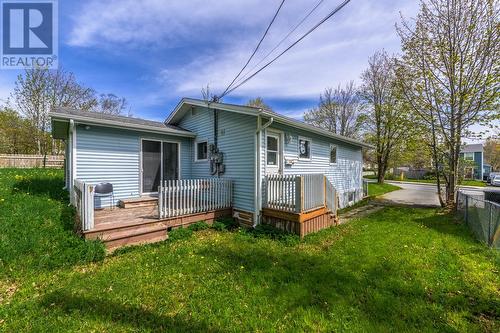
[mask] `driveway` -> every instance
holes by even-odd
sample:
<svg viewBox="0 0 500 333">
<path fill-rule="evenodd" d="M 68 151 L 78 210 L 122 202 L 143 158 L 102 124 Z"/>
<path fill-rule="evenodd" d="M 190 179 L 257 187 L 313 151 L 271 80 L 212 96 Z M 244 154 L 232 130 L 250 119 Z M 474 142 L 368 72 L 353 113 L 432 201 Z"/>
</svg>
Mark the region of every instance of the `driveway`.
<svg viewBox="0 0 500 333">
<path fill-rule="evenodd" d="M 435 185 L 427 185 L 403 183 L 392 183 L 402 188 L 403 189 L 387 193 L 377 198 L 378 200 L 389 203 L 403 205 L 410 205 L 434 207 L 440 207 L 439 200 L 437 194 L 437 190 Z M 388 180 L 387 183 L 391 183 Z"/>
</svg>

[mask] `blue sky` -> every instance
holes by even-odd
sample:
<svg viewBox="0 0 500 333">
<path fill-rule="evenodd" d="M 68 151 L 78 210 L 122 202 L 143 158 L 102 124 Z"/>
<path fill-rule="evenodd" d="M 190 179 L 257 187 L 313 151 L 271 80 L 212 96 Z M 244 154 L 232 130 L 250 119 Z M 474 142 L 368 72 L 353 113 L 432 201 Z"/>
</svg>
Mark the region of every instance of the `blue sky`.
<svg viewBox="0 0 500 333">
<path fill-rule="evenodd" d="M 149 0 L 71 1 L 59 1 L 59 61 L 63 68 L 74 73 L 79 81 L 103 93 L 112 92 L 127 99 L 135 116 L 158 120 L 164 119 L 182 97 L 201 97 L 201 87 L 208 83 L 214 93 L 220 93 L 241 67 L 260 37 L 279 4 L 280 0 L 195 0 L 173 1 Z M 359 82 L 360 74 L 367 64 L 367 58 L 376 51 L 383 48 L 392 53 L 400 52 L 399 40 L 394 27 L 401 13 L 411 18 L 417 11 L 417 0 L 387 1 L 353 0 L 344 9 L 270 67 L 223 100 L 232 103 L 244 103 L 253 97 L 260 96 L 277 111 L 299 119 L 304 112 L 315 105 L 322 89 L 352 80 Z M 287 0 L 255 60 L 260 60 L 318 1 Z M 340 2 L 336 0 L 324 0 L 315 13 L 289 38 L 288 43 L 308 29 Z M 18 71 L 5 70 L 0 73 L 0 100 L 8 97 Z"/>
</svg>

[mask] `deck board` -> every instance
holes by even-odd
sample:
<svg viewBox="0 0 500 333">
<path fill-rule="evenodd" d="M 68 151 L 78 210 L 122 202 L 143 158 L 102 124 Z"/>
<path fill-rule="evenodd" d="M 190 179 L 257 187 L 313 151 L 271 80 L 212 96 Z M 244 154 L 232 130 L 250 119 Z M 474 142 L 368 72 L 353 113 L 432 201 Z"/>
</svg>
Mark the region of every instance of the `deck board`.
<svg viewBox="0 0 500 333">
<path fill-rule="evenodd" d="M 96 229 L 104 224 L 107 225 L 112 224 L 135 223 L 158 222 L 158 211 L 157 207 L 151 206 L 145 206 L 147 207 L 125 208 L 118 208 L 99 210 L 95 211 L 94 216 L 94 223 Z"/>
</svg>

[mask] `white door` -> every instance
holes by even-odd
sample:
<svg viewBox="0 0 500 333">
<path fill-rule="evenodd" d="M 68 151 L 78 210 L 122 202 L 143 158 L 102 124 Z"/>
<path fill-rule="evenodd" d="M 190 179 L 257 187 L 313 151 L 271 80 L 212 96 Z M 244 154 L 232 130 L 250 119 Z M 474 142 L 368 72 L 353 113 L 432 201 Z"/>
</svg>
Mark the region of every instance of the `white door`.
<svg viewBox="0 0 500 333">
<path fill-rule="evenodd" d="M 277 174 L 282 172 L 282 151 L 281 138 L 281 134 L 276 132 L 268 131 L 266 135 L 266 174 Z"/>
</svg>

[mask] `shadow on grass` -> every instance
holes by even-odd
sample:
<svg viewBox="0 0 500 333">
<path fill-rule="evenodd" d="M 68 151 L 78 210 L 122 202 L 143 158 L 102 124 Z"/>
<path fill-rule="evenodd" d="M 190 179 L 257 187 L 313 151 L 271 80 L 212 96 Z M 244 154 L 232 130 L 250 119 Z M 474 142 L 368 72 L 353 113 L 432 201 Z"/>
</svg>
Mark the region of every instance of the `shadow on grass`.
<svg viewBox="0 0 500 333">
<path fill-rule="evenodd" d="M 62 203 L 69 203 L 68 195 L 67 191 L 63 189 L 65 183 L 59 178 L 49 178 L 30 177 L 21 180 L 15 183 L 13 187 L 13 194 L 20 191 L 31 195 L 40 196 L 47 196 L 54 200 L 59 201 Z"/>
<path fill-rule="evenodd" d="M 436 215 L 424 217 L 417 218 L 412 221 L 414 222 L 423 225 L 428 228 L 436 231 L 440 233 L 455 237 L 459 239 L 461 243 L 466 243 L 469 245 L 479 245 L 479 241 L 476 241 L 475 237 L 468 227 L 455 216 L 451 213 L 443 213 L 438 210 Z M 454 223 L 450 223 L 450 221 L 454 221 Z"/>
<path fill-rule="evenodd" d="M 279 255 L 272 255 L 267 249 L 260 247 L 243 247 L 235 251 L 229 248 L 211 247 L 202 255 L 215 257 L 218 261 L 226 263 L 225 267 L 245 267 L 245 274 L 258 277 L 256 284 L 262 283 L 268 287 L 266 296 L 269 300 L 286 299 L 285 310 L 310 309 L 315 312 L 321 312 L 327 318 L 338 305 L 345 306 L 358 312 L 359 317 L 369 322 L 369 326 L 382 328 L 405 329 L 412 327 L 420 329 L 436 329 L 440 331 L 454 331 L 443 319 L 451 312 L 458 313 L 466 309 L 475 315 L 494 320 L 498 319 L 498 303 L 493 298 L 485 299 L 472 291 L 468 293 L 465 286 L 466 296 L 454 295 L 447 290 L 429 292 L 423 282 L 424 277 L 411 266 L 404 267 L 398 262 L 373 260 L 369 264 L 363 259 L 355 259 L 350 262 L 343 260 L 336 260 L 334 252 L 326 256 L 297 251 Z"/>
<path fill-rule="evenodd" d="M 186 332 L 224 332 L 219 328 L 215 329 L 211 328 L 205 323 L 198 323 L 191 319 L 182 319 L 178 316 L 168 317 L 143 308 L 130 305 L 121 304 L 112 300 L 92 297 L 88 297 L 70 294 L 59 291 L 50 293 L 43 299 L 42 304 L 46 308 L 51 309 L 58 308 L 68 315 L 76 314 L 78 317 L 84 316 L 97 319 L 121 324 L 133 327 L 139 330 L 144 330 L 156 332 L 163 332 L 172 330 Z"/>
<path fill-rule="evenodd" d="M 69 205 L 69 201 L 68 192 L 63 188 L 64 182 L 59 178 L 27 178 L 15 183 L 13 187 L 13 194 L 21 192 L 33 196 L 44 197 L 48 197 L 61 203 L 61 212 L 59 221 L 64 230 L 69 231 L 77 231 L 77 227 L 75 225 L 75 217 L 74 208 Z"/>
</svg>

